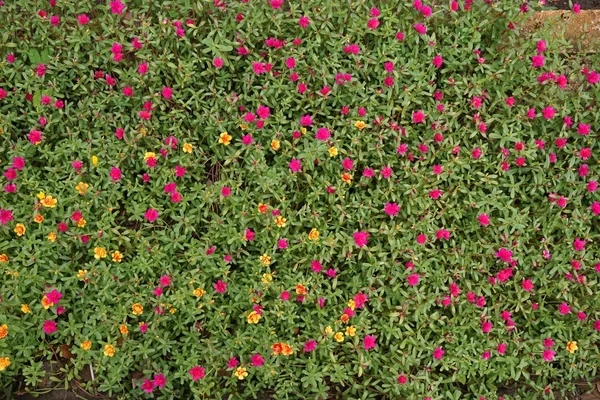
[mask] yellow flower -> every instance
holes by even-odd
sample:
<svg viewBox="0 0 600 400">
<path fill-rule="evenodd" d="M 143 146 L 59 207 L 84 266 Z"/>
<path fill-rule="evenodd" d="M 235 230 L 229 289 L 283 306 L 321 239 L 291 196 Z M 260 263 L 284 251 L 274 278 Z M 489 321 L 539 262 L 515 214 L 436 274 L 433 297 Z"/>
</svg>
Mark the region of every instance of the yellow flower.
<svg viewBox="0 0 600 400">
<path fill-rule="evenodd" d="M 282 354 L 286 356 L 290 355 L 294 352 L 293 351 L 292 347 L 285 343 L 282 343 Z"/>
<path fill-rule="evenodd" d="M 84 340 L 80 345 L 81 348 L 86 351 L 90 349 L 92 345 L 91 341 L 87 340 Z"/>
<path fill-rule="evenodd" d="M 248 128 L 248 124 L 240 124 L 239 126 L 242 131 L 246 130 Z"/>
<path fill-rule="evenodd" d="M 285 227 L 287 219 L 279 215 L 279 216 L 276 217 L 275 221 L 276 225 L 280 228 Z"/>
<path fill-rule="evenodd" d="M 145 137 L 147 134 L 147 132 L 145 128 L 141 127 L 140 126 L 139 132 L 141 133 L 142 137 Z"/>
<path fill-rule="evenodd" d="M 91 157 L 91 161 L 94 166 L 97 166 L 98 162 L 98 157 L 94 155 L 94 156 Z"/>
<path fill-rule="evenodd" d="M 96 259 L 105 258 L 107 255 L 107 250 L 101 247 L 96 247 L 94 250 L 94 258 Z"/>
<path fill-rule="evenodd" d="M 7 357 L 0 357 L 0 371 L 4 371 L 7 367 L 11 365 L 10 359 Z"/>
<path fill-rule="evenodd" d="M 334 335 L 334 339 L 338 342 L 343 342 L 344 338 L 344 336 L 342 332 L 338 332 Z"/>
<path fill-rule="evenodd" d="M 45 197 L 45 193 L 42 191 L 41 191 L 37 194 L 37 198 L 40 200 L 43 200 Z"/>
<path fill-rule="evenodd" d="M 356 304 L 354 300 L 352 299 L 348 301 L 348 307 L 352 309 L 350 310 L 355 310 L 356 306 Z"/>
<path fill-rule="evenodd" d="M 349 326 L 348 328 L 347 326 L 345 333 L 347 336 L 351 336 L 351 337 L 355 336 L 356 330 L 357 329 L 353 326 Z"/>
<path fill-rule="evenodd" d="M 201 298 L 205 293 L 204 289 L 198 288 L 194 290 L 193 293 L 196 297 Z"/>
<path fill-rule="evenodd" d="M 125 324 L 121 324 L 123 325 L 120 325 L 119 330 L 122 335 L 127 335 L 128 333 L 128 329 L 126 325 Z"/>
<path fill-rule="evenodd" d="M 80 218 L 77 222 L 77 226 L 81 228 L 85 227 L 87 221 L 83 218 Z"/>
<path fill-rule="evenodd" d="M 338 149 L 335 147 L 331 147 L 331 149 L 330 147 L 328 151 L 331 158 L 332 157 L 339 155 L 338 154 Z"/>
<path fill-rule="evenodd" d="M 31 312 L 30 307 L 26 304 L 22 304 L 21 307 L 21 311 L 26 314 Z"/>
<path fill-rule="evenodd" d="M 333 332 L 332 328 L 330 327 L 332 326 L 327 326 L 325 329 L 325 334 L 327 335 L 331 335 Z"/>
<path fill-rule="evenodd" d="M 265 254 L 263 254 L 259 259 L 261 263 L 261 264 L 265 265 L 269 265 L 271 262 L 271 257 L 269 255 Z"/>
<path fill-rule="evenodd" d="M 121 262 L 123 258 L 123 254 L 118 251 L 118 250 L 112 253 L 112 261 L 115 262 L 119 263 Z"/>
<path fill-rule="evenodd" d="M 577 349 L 578 351 L 578 346 L 576 341 L 569 341 L 567 344 L 566 348 L 572 355 Z"/>
<path fill-rule="evenodd" d="M 311 240 L 315 241 L 319 239 L 319 235 L 320 235 L 319 231 L 315 228 L 312 228 L 308 235 L 309 240 Z"/>
<path fill-rule="evenodd" d="M 218 143 L 226 145 L 229 145 L 231 141 L 232 138 L 233 137 L 226 132 L 224 132 L 220 134 L 220 135 Z"/>
<path fill-rule="evenodd" d="M 304 127 L 303 126 L 300 130 L 303 135 L 307 133 L 307 129 Z"/>
<path fill-rule="evenodd" d="M 132 311 L 134 315 L 141 315 L 143 311 L 143 307 L 141 304 L 137 303 L 136 302 L 133 306 L 132 304 Z"/>
<path fill-rule="evenodd" d="M 88 184 L 83 182 L 80 182 L 76 185 L 76 189 L 80 195 L 84 195 L 87 191 L 89 189 L 89 185 Z"/>
<path fill-rule="evenodd" d="M 54 208 L 57 204 L 57 199 L 52 197 L 53 196 L 45 196 L 41 201 L 42 206 L 46 207 L 47 208 Z"/>
<path fill-rule="evenodd" d="M 184 143 L 183 146 L 183 151 L 186 153 L 192 153 L 193 149 L 193 145 L 189 143 Z"/>
<path fill-rule="evenodd" d="M 173 307 L 169 309 L 169 313 L 172 314 L 174 314 L 175 313 L 177 309 Z"/>
<path fill-rule="evenodd" d="M 79 270 L 77 274 L 77 278 L 82 281 L 85 280 L 86 276 L 88 271 L 86 270 Z"/>
<path fill-rule="evenodd" d="M 0 263 L 7 263 L 8 261 L 8 256 L 5 254 L 0 254 Z"/>
<path fill-rule="evenodd" d="M 350 184 L 353 178 L 351 174 L 347 173 L 343 173 L 341 176 L 342 179 L 345 183 Z"/>
<path fill-rule="evenodd" d="M 156 158 L 156 154 L 153 152 L 146 152 L 144 156 L 144 160 L 146 161 L 150 158 Z"/>
<path fill-rule="evenodd" d="M 112 345 L 105 345 L 104 348 L 104 355 L 109 357 L 113 357 L 115 353 L 115 347 Z"/>
<path fill-rule="evenodd" d="M 5 324 L 1 325 L 0 326 L 0 339 L 1 339 L 5 338 L 8 334 L 8 326 Z"/>
<path fill-rule="evenodd" d="M 299 283 L 295 286 L 295 291 L 297 295 L 305 295 L 308 293 L 306 288 L 303 284 Z"/>
<path fill-rule="evenodd" d="M 36 214 L 34 217 L 34 222 L 38 223 L 38 224 L 43 222 L 44 220 L 44 219 L 43 215 L 39 214 Z"/>
<path fill-rule="evenodd" d="M 278 151 L 280 148 L 280 141 L 275 139 L 273 139 L 271 143 L 271 147 L 274 151 Z"/>
<path fill-rule="evenodd" d="M 366 123 L 362 121 L 356 121 L 354 125 L 359 131 L 365 128 L 366 127 Z"/>
<path fill-rule="evenodd" d="M 55 242 L 55 241 L 57 237 L 55 232 L 50 232 L 48 235 L 48 240 L 51 242 Z"/>
<path fill-rule="evenodd" d="M 255 311 L 252 311 L 247 317 L 247 322 L 253 324 L 257 324 L 259 321 L 261 317 L 262 316 Z"/>
<path fill-rule="evenodd" d="M 47 297 L 48 296 L 44 295 L 41 301 L 41 302 L 43 306 L 46 310 L 51 307 L 54 303 L 50 302 Z"/>
<path fill-rule="evenodd" d="M 266 284 L 270 284 L 272 282 L 273 278 L 271 274 L 267 273 L 264 273 L 262 279 L 261 278 L 262 283 Z"/>
<path fill-rule="evenodd" d="M 25 233 L 26 229 L 24 225 L 20 223 L 19 223 L 17 224 L 16 225 L 14 231 L 19 237 L 23 235 Z"/>
<path fill-rule="evenodd" d="M 238 367 L 234 373 L 234 374 L 239 380 L 243 380 L 244 378 L 248 376 L 248 372 L 247 372 L 246 368 L 242 367 Z"/>
</svg>

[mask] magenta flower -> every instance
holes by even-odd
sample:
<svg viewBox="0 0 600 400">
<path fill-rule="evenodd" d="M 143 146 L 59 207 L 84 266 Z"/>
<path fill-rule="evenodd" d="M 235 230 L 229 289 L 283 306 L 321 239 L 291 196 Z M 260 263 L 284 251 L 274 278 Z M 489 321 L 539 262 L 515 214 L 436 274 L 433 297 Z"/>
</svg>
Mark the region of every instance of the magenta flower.
<svg viewBox="0 0 600 400">
<path fill-rule="evenodd" d="M 441 360 L 443 357 L 445 352 L 442 348 L 438 346 L 434 351 L 433 356 L 436 359 Z"/>
<path fill-rule="evenodd" d="M 376 347 L 376 337 L 370 335 L 366 335 L 363 341 L 363 346 L 366 351 L 367 349 L 367 351 Z"/>
<path fill-rule="evenodd" d="M 13 214 L 12 210 L 2 209 L 0 209 L 0 224 L 4 225 L 13 220 Z"/>
<path fill-rule="evenodd" d="M 219 293 L 225 293 L 227 288 L 227 284 L 222 281 L 223 280 L 219 280 L 212 286 L 214 287 L 216 292 Z"/>
<path fill-rule="evenodd" d="M 149 208 L 144 215 L 144 217 L 149 221 L 147 222 L 152 222 L 156 220 L 157 219 L 159 215 L 157 210 L 150 208 Z"/>
<path fill-rule="evenodd" d="M 259 367 L 263 365 L 265 360 L 259 353 L 250 356 L 251 364 L 252 366 Z"/>
<path fill-rule="evenodd" d="M 394 216 L 398 214 L 400 210 L 400 206 L 398 204 L 394 203 L 386 203 L 384 210 L 384 212 L 390 216 Z"/>
<path fill-rule="evenodd" d="M 121 171 L 120 169 L 116 167 L 112 167 L 110 172 L 110 176 L 113 181 L 114 182 L 118 182 L 122 177 Z"/>
<path fill-rule="evenodd" d="M 420 279 L 420 275 L 418 274 L 412 274 L 407 277 L 407 281 L 408 285 L 412 286 L 416 286 L 419 283 Z"/>
<path fill-rule="evenodd" d="M 317 342 L 312 339 L 305 343 L 304 348 L 304 352 L 311 352 L 315 350 L 317 346 Z"/>
<path fill-rule="evenodd" d="M 154 382 L 153 380 L 154 385 L 161 389 L 166 385 L 167 381 L 164 375 L 165 374 L 158 374 L 154 376 Z"/>
<path fill-rule="evenodd" d="M 292 159 L 290 163 L 289 162 L 289 167 L 292 171 L 294 173 L 299 172 L 301 169 L 301 161 L 297 159 Z"/>
<path fill-rule="evenodd" d="M 326 128 L 319 128 L 315 136 L 316 139 L 321 141 L 325 141 L 331 137 L 331 135 L 328 129 Z"/>
<path fill-rule="evenodd" d="M 543 360 L 549 362 L 554 360 L 555 352 L 556 351 L 553 351 L 548 349 L 543 351 Z"/>
<path fill-rule="evenodd" d="M 141 386 L 141 389 L 148 394 L 153 392 L 155 387 L 155 386 L 154 382 L 148 379 L 147 378 Z"/>
<path fill-rule="evenodd" d="M 303 28 L 305 29 L 310 23 L 309 17 L 305 16 L 301 16 L 303 17 L 300 17 L 298 24 Z"/>
<path fill-rule="evenodd" d="M 353 235 L 355 243 L 360 249 L 366 245 L 367 245 L 368 237 L 371 235 L 367 232 L 363 231 L 358 231 L 360 232 L 355 232 Z"/>
<path fill-rule="evenodd" d="M 55 321 L 51 320 L 46 320 L 44 323 L 43 327 L 43 331 L 48 335 L 52 333 L 56 332 L 57 328 L 56 327 L 57 325 Z"/>
<path fill-rule="evenodd" d="M 190 375 L 191 375 L 194 382 L 205 377 L 205 368 L 197 365 L 193 367 L 188 371 Z"/>
<path fill-rule="evenodd" d="M 479 215 L 478 218 L 479 221 L 482 226 L 486 226 L 490 224 L 490 219 L 488 215 L 484 213 L 483 213 Z"/>
</svg>

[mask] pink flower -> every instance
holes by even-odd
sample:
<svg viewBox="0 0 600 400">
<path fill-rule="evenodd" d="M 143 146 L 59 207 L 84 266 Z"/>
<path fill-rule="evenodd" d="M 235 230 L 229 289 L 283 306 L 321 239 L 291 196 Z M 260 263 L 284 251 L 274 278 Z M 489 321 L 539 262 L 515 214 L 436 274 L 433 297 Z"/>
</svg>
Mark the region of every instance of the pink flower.
<svg viewBox="0 0 600 400">
<path fill-rule="evenodd" d="M 441 240 L 449 240 L 450 236 L 450 232 L 448 230 L 444 229 L 438 229 L 440 230 L 436 231 L 436 239 Z"/>
<path fill-rule="evenodd" d="M 400 206 L 399 206 L 395 203 L 386 203 L 384 210 L 386 214 L 390 215 L 388 216 L 393 216 L 397 215 L 400 210 Z"/>
<path fill-rule="evenodd" d="M 230 188 L 226 186 L 224 186 L 221 190 L 221 195 L 224 197 L 228 197 L 231 193 L 232 192 Z"/>
<path fill-rule="evenodd" d="M 51 320 L 46 320 L 44 323 L 43 327 L 43 331 L 48 335 L 52 333 L 56 332 L 57 328 L 56 327 L 57 325 L 55 321 Z"/>
<path fill-rule="evenodd" d="M 584 250 L 585 244 L 585 240 L 581 240 L 580 238 L 576 238 L 574 241 L 573 246 L 575 251 L 580 251 Z"/>
<path fill-rule="evenodd" d="M 418 274 L 412 274 L 407 277 L 407 281 L 408 285 L 412 286 L 416 286 L 419 283 L 420 279 L 420 275 Z"/>
<path fill-rule="evenodd" d="M 414 25 L 413 27 L 419 34 L 423 35 L 426 33 L 427 29 L 424 25 L 419 23 L 419 24 Z"/>
<path fill-rule="evenodd" d="M 406 384 L 408 380 L 406 376 L 402 374 L 398 376 L 397 380 L 399 384 Z"/>
<path fill-rule="evenodd" d="M 238 358 L 234 356 L 228 360 L 228 363 L 227 368 L 230 369 L 235 368 L 239 363 Z"/>
<path fill-rule="evenodd" d="M 151 222 L 155 221 L 158 217 L 159 215 L 157 210 L 150 208 L 149 208 L 144 215 L 145 218 L 150 222 Z"/>
<path fill-rule="evenodd" d="M 413 112 L 412 117 L 413 123 L 423 123 L 426 117 L 423 111 L 421 110 L 416 111 L 418 112 Z"/>
<path fill-rule="evenodd" d="M 90 20 L 88 16 L 85 13 L 78 16 L 78 21 L 80 25 L 84 25 L 88 24 Z"/>
<path fill-rule="evenodd" d="M 304 346 L 304 352 L 311 352 L 315 350 L 317 346 L 317 342 L 311 339 L 312 340 L 307 341 Z"/>
<path fill-rule="evenodd" d="M 524 279 L 522 282 L 522 288 L 527 292 L 529 292 L 534 289 L 534 286 L 530 279 Z"/>
<path fill-rule="evenodd" d="M 121 1 L 119 0 L 114 0 L 110 2 L 111 12 L 111 13 L 120 15 L 122 14 L 125 7 L 125 4 L 121 3 Z"/>
<path fill-rule="evenodd" d="M 579 14 L 581 9 L 581 6 L 579 4 L 575 3 L 574 5 L 573 3 L 573 11 L 575 14 Z"/>
<path fill-rule="evenodd" d="M 301 161 L 297 159 L 292 159 L 290 163 L 288 165 L 290 169 L 291 169 L 293 173 L 299 172 L 301 169 Z"/>
<path fill-rule="evenodd" d="M 500 258 L 503 261 L 509 263 L 512 261 L 512 251 L 508 250 L 504 248 L 500 248 L 498 252 L 495 253 L 496 257 Z"/>
<path fill-rule="evenodd" d="M 113 181 L 113 182 L 117 182 L 122 178 L 121 171 L 120 169 L 116 167 L 112 167 L 110 172 L 110 176 Z"/>
<path fill-rule="evenodd" d="M 504 343 L 499 343 L 501 344 L 498 344 L 497 350 L 499 354 L 504 355 L 506 351 L 507 347 L 508 346 Z"/>
<path fill-rule="evenodd" d="M 386 179 L 390 178 L 393 172 L 392 168 L 385 166 L 385 168 L 384 166 L 380 172 L 381 175 Z"/>
<path fill-rule="evenodd" d="M 549 106 L 548 106 L 542 110 L 542 114 L 544 118 L 549 120 L 553 118 L 555 116 L 556 112 L 556 111 L 553 107 Z"/>
<path fill-rule="evenodd" d="M 140 63 L 138 67 L 138 71 L 142 76 L 146 74 L 148 71 L 148 63 Z"/>
<path fill-rule="evenodd" d="M 62 297 L 63 297 L 62 293 L 55 289 L 50 292 L 46 294 L 46 296 L 48 300 L 49 301 L 55 305 L 57 305 Z"/>
<path fill-rule="evenodd" d="M 440 360 L 442 359 L 445 352 L 442 348 L 438 346 L 434 351 L 433 356 L 436 359 Z"/>
<path fill-rule="evenodd" d="M 310 23 L 309 17 L 305 16 L 301 16 L 303 17 L 300 17 L 298 24 L 303 28 L 305 29 Z"/>
<path fill-rule="evenodd" d="M 146 323 L 144 323 L 139 326 L 140 332 L 144 334 L 146 333 L 148 328 L 148 324 Z"/>
<path fill-rule="evenodd" d="M 259 353 L 250 356 L 251 364 L 252 366 L 259 367 L 263 365 L 265 360 Z"/>
<path fill-rule="evenodd" d="M 432 62 L 433 64 L 436 68 L 440 68 L 442 65 L 444 61 L 442 57 L 443 56 L 437 55 L 433 58 Z"/>
<path fill-rule="evenodd" d="M 281 249 L 285 249 L 289 246 L 288 245 L 287 239 L 283 238 L 284 239 L 279 239 L 277 243 L 278 243 L 278 248 Z"/>
<path fill-rule="evenodd" d="M 225 293 L 227 288 L 227 284 L 222 281 L 223 280 L 218 280 L 213 286 L 215 289 L 217 293 Z"/>
<path fill-rule="evenodd" d="M 355 243 L 360 249 L 366 245 L 367 245 L 367 240 L 370 235 L 368 232 L 362 231 L 358 231 L 360 232 L 355 232 L 353 235 Z"/>
<path fill-rule="evenodd" d="M 167 381 L 164 375 L 165 374 L 155 374 L 154 379 L 154 381 L 153 381 L 156 386 L 161 389 L 166 385 Z"/>
<path fill-rule="evenodd" d="M 366 351 L 367 349 L 367 351 L 376 347 L 376 337 L 370 335 L 366 335 L 363 341 L 363 346 Z"/>
<path fill-rule="evenodd" d="M 376 18 L 371 18 L 367 23 L 367 27 L 371 29 L 371 30 L 375 30 L 379 25 L 380 23 L 378 19 Z"/>
<path fill-rule="evenodd" d="M 483 213 L 479 215 L 478 218 L 479 221 L 482 226 L 486 226 L 490 224 L 490 219 L 488 215 L 484 213 Z"/>
<path fill-rule="evenodd" d="M 155 387 L 154 382 L 148 379 L 147 378 L 141 386 L 140 386 L 143 391 L 149 394 L 153 392 Z"/>
<path fill-rule="evenodd" d="M 590 207 L 590 209 L 595 216 L 600 215 L 600 204 L 598 201 L 594 201 L 594 202 Z"/>
<path fill-rule="evenodd" d="M 28 139 L 30 142 L 31 143 L 36 145 L 40 143 L 42 139 L 42 134 L 41 132 L 36 130 L 32 130 L 28 135 Z"/>
<path fill-rule="evenodd" d="M 164 287 L 168 286 L 171 282 L 171 277 L 166 275 L 159 277 L 159 284 Z"/>
<path fill-rule="evenodd" d="M 270 4 L 273 9 L 278 9 L 282 6 L 283 2 L 283 0 L 270 0 Z"/>
<path fill-rule="evenodd" d="M 329 130 L 326 128 L 319 128 L 315 136 L 316 139 L 321 141 L 325 141 L 331 137 Z"/>
<path fill-rule="evenodd" d="M 205 377 L 205 368 L 197 365 L 193 367 L 188 371 L 191 376 L 193 381 L 196 381 Z"/>
<path fill-rule="evenodd" d="M 543 351 L 543 360 L 548 362 L 553 361 L 555 354 L 556 354 L 555 351 L 553 351 L 548 349 Z"/>
<path fill-rule="evenodd" d="M 215 57 L 213 61 L 213 65 L 215 68 L 220 69 L 223 67 L 224 63 L 223 59 L 222 59 L 219 57 Z"/>
<path fill-rule="evenodd" d="M 300 117 L 300 124 L 303 126 L 309 126 L 313 124 L 313 121 L 311 116 L 309 115 L 305 115 Z"/>
<path fill-rule="evenodd" d="M 493 326 L 493 325 L 491 322 L 487 321 L 483 321 L 481 325 L 482 331 L 484 333 L 489 333 L 491 330 Z"/>
<path fill-rule="evenodd" d="M 163 87 L 162 92 L 162 96 L 167 99 L 171 99 L 173 91 L 173 88 Z"/>
<path fill-rule="evenodd" d="M 534 68 L 538 68 L 544 66 L 545 62 L 545 57 L 540 54 L 536 55 L 531 57 L 532 61 L 532 67 Z"/>
<path fill-rule="evenodd" d="M 356 308 L 360 309 L 360 308 L 364 307 L 365 304 L 368 300 L 368 296 L 362 293 L 359 293 L 353 297 L 354 303 L 355 301 Z"/>
<path fill-rule="evenodd" d="M 569 307 L 567 303 L 563 302 L 558 308 L 560 314 L 563 315 L 569 314 L 571 312 L 571 308 Z"/>
</svg>

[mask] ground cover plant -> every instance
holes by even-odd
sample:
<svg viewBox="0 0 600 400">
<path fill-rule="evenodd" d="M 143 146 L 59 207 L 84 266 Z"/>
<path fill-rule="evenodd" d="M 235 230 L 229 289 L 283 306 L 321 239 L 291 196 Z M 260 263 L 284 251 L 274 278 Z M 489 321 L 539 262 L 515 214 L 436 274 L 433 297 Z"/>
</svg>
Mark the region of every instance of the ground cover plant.
<svg viewBox="0 0 600 400">
<path fill-rule="evenodd" d="M 578 54 L 545 30 L 526 32 L 521 22 L 541 4 L 515 1 L 302 1 L 264 0 L 70 2 L 55 1 L 5 2 L 0 8 L 0 166 L 2 170 L 0 204 L 0 382 L 4 391 L 35 391 L 46 384 L 47 363 L 62 363 L 52 380 L 115 398 L 348 398 L 457 399 L 540 398 L 573 391 L 575 382 L 594 379 L 599 367 L 600 198 L 598 192 L 599 56 Z"/>
</svg>

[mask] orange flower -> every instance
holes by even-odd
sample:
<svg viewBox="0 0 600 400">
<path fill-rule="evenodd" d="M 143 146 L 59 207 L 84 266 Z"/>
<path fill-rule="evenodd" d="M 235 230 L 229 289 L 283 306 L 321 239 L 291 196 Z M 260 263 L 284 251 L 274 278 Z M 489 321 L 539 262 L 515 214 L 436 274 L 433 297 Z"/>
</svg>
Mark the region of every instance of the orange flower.
<svg viewBox="0 0 600 400">
<path fill-rule="evenodd" d="M 248 323 L 255 324 L 257 324 L 259 321 L 261 317 L 262 316 L 255 311 L 252 311 L 247 317 L 247 319 Z"/>
<path fill-rule="evenodd" d="M 8 326 L 5 324 L 4 324 L 0 326 L 0 339 L 1 339 L 5 338 L 8 334 Z"/>
<path fill-rule="evenodd" d="M 81 348 L 86 351 L 90 349 L 92 345 L 91 341 L 87 340 L 84 340 L 80 345 Z"/>
<path fill-rule="evenodd" d="M 50 242 L 54 242 L 56 240 L 57 236 L 55 232 L 50 232 L 48 235 L 48 239 Z"/>
<path fill-rule="evenodd" d="M 16 225 L 14 231 L 19 237 L 23 235 L 25 233 L 26 229 L 24 225 L 20 223 L 19 223 L 17 224 Z"/>
<path fill-rule="evenodd" d="M 344 313 L 341 317 L 342 318 L 340 318 L 342 322 L 347 323 L 349 321 L 349 317 L 348 315 Z"/>
<path fill-rule="evenodd" d="M 48 296 L 44 295 L 41 301 L 42 304 L 45 310 L 46 308 L 46 310 L 55 304 L 54 303 L 50 302 L 47 297 Z"/>
<path fill-rule="evenodd" d="M 275 355 L 282 353 L 283 347 L 282 348 L 282 343 L 276 343 L 272 345 L 272 349 Z"/>
<path fill-rule="evenodd" d="M 127 335 L 128 333 L 128 329 L 126 325 L 125 324 L 121 324 L 123 325 L 120 325 L 119 330 L 120 331 L 122 335 Z"/>
<path fill-rule="evenodd" d="M 112 345 L 105 345 L 104 348 L 104 355 L 109 357 L 113 357 L 115 353 L 115 347 Z"/>
<path fill-rule="evenodd" d="M 42 206 L 48 208 L 54 208 L 57 204 L 57 199 L 52 197 L 53 196 L 47 195 L 49 196 L 45 196 L 41 201 Z"/>
<path fill-rule="evenodd" d="M 10 359 L 7 357 L 0 357 L 0 371 L 2 371 L 4 370 L 11 365 Z"/>
<path fill-rule="evenodd" d="M 112 258 L 113 262 L 121 263 L 119 262 L 121 262 L 123 258 L 123 254 L 118 251 L 116 251 L 112 253 Z"/>
<path fill-rule="evenodd" d="M 101 247 L 96 247 L 94 250 L 94 258 L 96 259 L 105 258 L 107 255 L 106 249 L 105 249 Z"/>
<path fill-rule="evenodd" d="M 5 254 L 0 254 L 0 263 L 7 263 L 9 259 L 8 260 L 8 256 Z"/>
<path fill-rule="evenodd" d="M 309 240 L 315 241 L 319 239 L 320 232 L 319 234 L 319 232 L 316 228 L 312 228 L 308 235 Z"/>
<path fill-rule="evenodd" d="M 300 283 L 298 283 L 295 287 L 296 294 L 301 295 L 305 295 L 307 294 L 307 290 L 305 286 Z"/>
<path fill-rule="evenodd" d="M 134 315 L 141 315 L 143 311 L 143 307 L 141 304 L 137 303 L 136 302 L 133 306 L 132 304 L 132 311 Z"/>
<path fill-rule="evenodd" d="M 44 219 L 43 215 L 39 214 L 36 214 L 34 218 L 34 222 L 38 223 L 38 224 L 43 222 L 44 220 Z"/>
<path fill-rule="evenodd" d="M 352 180 L 352 175 L 348 173 L 343 173 L 341 177 L 342 179 L 345 183 L 350 184 Z"/>
<path fill-rule="evenodd" d="M 84 195 L 87 191 L 89 187 L 88 183 L 80 182 L 76 185 L 76 189 L 80 195 Z"/>
<path fill-rule="evenodd" d="M 85 227 L 86 223 L 86 220 L 84 218 L 80 218 L 77 222 L 77 226 L 81 228 Z"/>
<path fill-rule="evenodd" d="M 293 350 L 291 346 L 287 345 L 286 343 L 282 343 L 282 353 L 285 357 L 286 356 L 293 354 Z"/>
<path fill-rule="evenodd" d="M 268 211 L 268 205 L 261 203 L 259 203 L 258 208 L 258 210 L 259 212 L 264 214 L 265 213 Z"/>
</svg>

